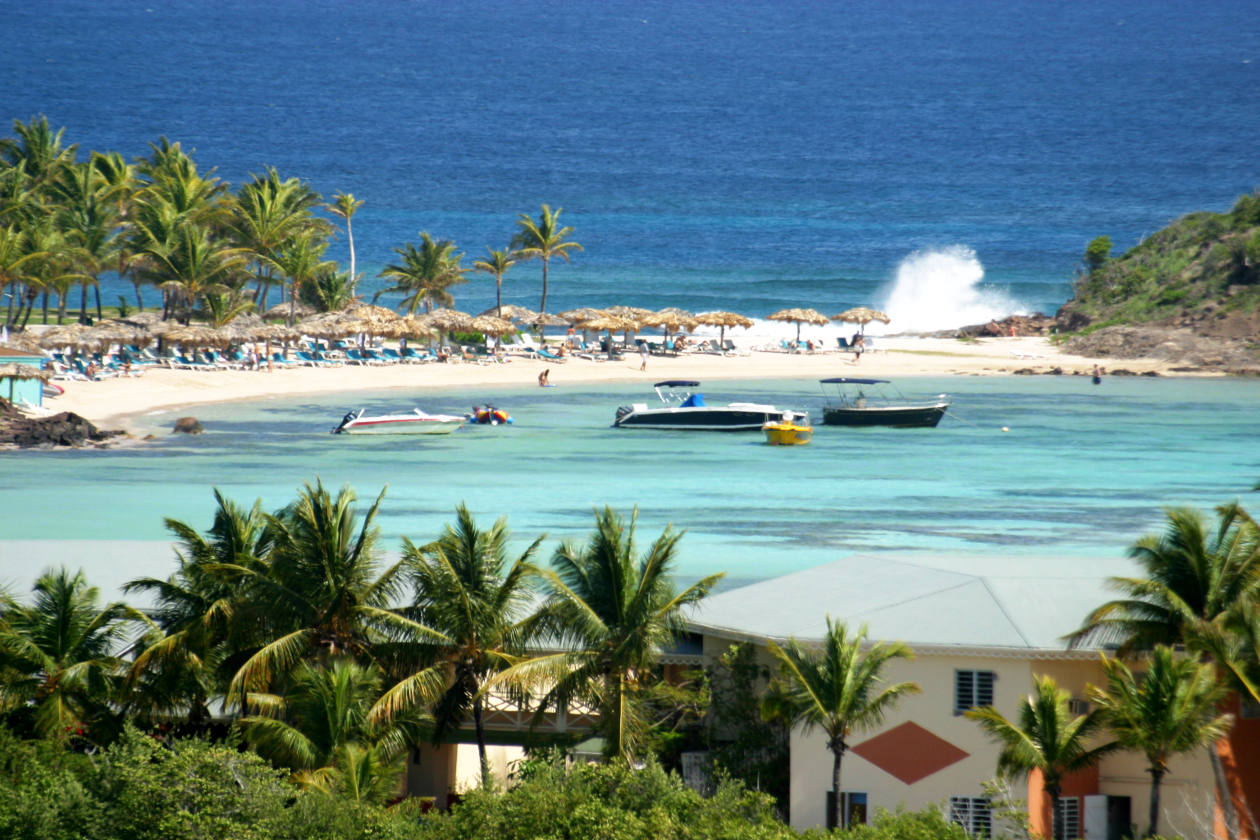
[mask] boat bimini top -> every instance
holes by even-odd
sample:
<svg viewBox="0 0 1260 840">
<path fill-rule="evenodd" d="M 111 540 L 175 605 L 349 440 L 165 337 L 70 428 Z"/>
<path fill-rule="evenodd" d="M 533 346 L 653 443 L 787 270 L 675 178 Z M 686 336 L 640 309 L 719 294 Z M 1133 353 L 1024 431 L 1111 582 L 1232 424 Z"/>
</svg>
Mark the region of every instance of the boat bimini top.
<svg viewBox="0 0 1260 840">
<path fill-rule="evenodd" d="M 820 383 L 825 384 L 851 384 L 864 385 L 891 384 L 889 380 L 844 377 L 820 379 Z"/>
</svg>

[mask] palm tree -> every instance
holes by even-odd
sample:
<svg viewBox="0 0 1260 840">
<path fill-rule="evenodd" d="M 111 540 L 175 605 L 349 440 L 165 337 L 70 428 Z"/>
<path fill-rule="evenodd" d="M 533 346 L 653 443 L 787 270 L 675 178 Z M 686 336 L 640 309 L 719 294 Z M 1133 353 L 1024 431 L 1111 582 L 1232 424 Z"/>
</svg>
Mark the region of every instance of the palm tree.
<svg viewBox="0 0 1260 840">
<path fill-rule="evenodd" d="M 9 288 L 9 301 L 4 321 L 6 326 L 15 326 L 21 314 L 20 306 L 15 316 L 14 307 L 24 295 L 24 288 L 29 275 L 29 265 L 45 256 L 44 252 L 30 250 L 27 246 L 25 234 L 17 227 L 12 225 L 0 228 L 0 288 Z"/>
<path fill-rule="evenodd" d="M 501 318 L 501 294 L 503 277 L 511 266 L 516 263 L 516 254 L 506 249 L 499 251 L 487 248 L 488 257 L 474 261 L 474 270 L 493 275 L 496 281 L 496 315 Z"/>
<path fill-rule="evenodd" d="M 357 281 L 347 273 L 328 268 L 320 271 L 315 275 L 312 283 L 302 285 L 302 301 L 312 305 L 320 312 L 337 312 L 348 308 L 351 303 L 357 299 Z"/>
<path fill-rule="evenodd" d="M 328 223 L 312 214 L 320 196 L 297 178 L 282 180 L 274 168 L 268 167 L 265 176 L 255 176 L 252 181 L 243 184 L 237 192 L 232 226 L 240 246 L 250 251 L 257 268 L 257 295 L 260 309 L 266 309 L 266 300 L 272 277 L 271 272 L 277 252 L 295 237 L 304 234 L 313 234 L 321 238 L 327 235 Z"/>
<path fill-rule="evenodd" d="M 395 285 L 377 293 L 376 298 L 385 293 L 402 292 L 405 296 L 399 308 L 406 307 L 408 315 L 413 313 L 422 300 L 427 314 L 435 303 L 445 306 L 453 305 L 453 297 L 446 291 L 451 285 L 466 282 L 465 270 L 459 266 L 464 253 L 456 253 L 454 243 L 449 240 L 436 241 L 426 232 L 421 232 L 422 243 L 418 249 L 413 243 L 406 243 L 402 249 L 393 249 L 402 259 L 402 263 L 386 265 L 379 276 L 394 278 Z"/>
<path fill-rule="evenodd" d="M 549 688 L 538 709 L 562 708 L 575 698 L 591 703 L 598 709 L 607 755 L 632 758 L 640 749 L 646 731 L 640 693 L 653 682 L 660 656 L 684 631 L 683 610 L 704 598 L 723 575 L 707 577 L 680 591 L 672 578 L 681 533 L 668 528 L 637 558 L 634 536 L 637 508 L 628 523 L 609 506 L 596 513 L 596 528 L 584 546 L 565 541 L 554 553 L 551 570 L 538 571 L 550 596 L 530 628 L 555 639 L 560 651 L 521 662 L 494 678 L 491 684 L 539 676 Z"/>
<path fill-rule="evenodd" d="M 247 701 L 252 713 L 238 721 L 245 738 L 258 753 L 275 764 L 294 770 L 294 780 L 302 786 L 326 792 L 349 793 L 354 800 L 380 804 L 395 794 L 402 768 L 399 760 L 408 748 L 421 740 L 424 719 L 418 715 L 400 716 L 386 724 L 374 723 L 373 706 L 380 698 L 382 678 L 379 669 L 337 656 L 323 665 L 301 664 L 296 670 L 284 695 L 251 693 Z"/>
<path fill-rule="evenodd" d="M 87 290 L 90 285 L 96 289 L 97 318 L 102 317 L 99 287 L 99 274 L 114 262 L 117 238 L 117 206 L 97 169 L 90 163 L 65 166 L 51 188 L 57 200 L 57 221 L 66 234 L 71 258 L 77 268 L 81 288 L 80 321 L 87 322 Z"/>
<path fill-rule="evenodd" d="M 210 724 L 209 698 L 222 696 L 245 651 L 253 646 L 247 584 L 253 575 L 266 574 L 270 540 L 259 501 L 246 509 L 214 490 L 216 508 L 211 527 L 204 536 L 182 521 L 166 518 L 165 527 L 178 538 L 176 551 L 177 571 L 167 579 L 139 578 L 124 585 L 125 593 L 142 592 L 155 604 L 149 614 L 163 635 L 151 641 L 133 661 L 128 680 L 128 707 L 150 718 L 186 712 L 190 724 L 197 730 Z M 251 574 L 240 574 L 238 569 L 248 569 Z"/>
<path fill-rule="evenodd" d="M 1198 622 L 1214 620 L 1238 604 L 1253 599 L 1260 590 L 1260 528 L 1236 502 L 1217 507 L 1218 521 L 1211 533 L 1202 514 L 1186 507 L 1166 510 L 1167 523 L 1163 534 L 1143 536 L 1128 552 L 1145 571 L 1146 577 L 1112 578 L 1109 584 L 1126 596 L 1106 603 L 1095 609 L 1068 639 L 1074 647 L 1087 642 L 1120 643 L 1122 651 L 1151 649 L 1154 645 L 1185 643 L 1186 635 Z"/>
<path fill-rule="evenodd" d="M 1087 616 L 1083 626 L 1068 638 L 1072 647 L 1089 642 L 1119 643 L 1121 652 L 1149 649 L 1159 644 L 1191 644 L 1211 655 L 1210 637 L 1219 632 L 1222 624 L 1247 603 L 1254 602 L 1260 589 L 1260 528 L 1237 502 L 1218 506 L 1216 527 L 1210 528 L 1200 512 L 1186 508 L 1167 509 L 1164 533 L 1142 537 L 1128 552 L 1145 571 L 1146 577 L 1112 578 L 1110 584 L 1125 596 L 1102 605 Z M 1214 748 L 1209 756 L 1230 840 L 1238 837 L 1238 818 L 1222 759 Z M 1217 665 L 1228 672 L 1229 662 L 1217 661 Z"/>
<path fill-rule="evenodd" d="M 296 322 L 296 306 L 302 288 L 306 283 L 313 282 L 319 274 L 333 269 L 334 264 L 322 259 L 328 244 L 326 239 L 308 232 L 304 234 L 295 234 L 273 251 L 266 261 L 289 279 L 290 305 L 288 323 L 291 327 Z"/>
<path fill-rule="evenodd" d="M 510 534 L 504 517 L 487 530 L 479 529 L 465 504 L 457 505 L 455 527 L 449 525 L 437 540 L 420 548 L 404 539 L 404 556 L 414 567 L 417 619 L 443 637 L 433 644 L 447 674 L 447 685 L 435 707 L 435 740 L 462 723 L 471 711 L 477 739 L 483 787 L 490 783 L 483 718 L 483 687 L 489 675 L 504 670 L 523 649 L 523 628 L 533 596 L 526 583 L 534 569 L 528 562 L 544 537 L 540 537 L 512 562 L 506 556 Z"/>
<path fill-rule="evenodd" d="M 25 708 L 31 712 L 33 730 L 42 737 L 63 741 L 77 733 L 101 743 L 107 737 L 115 716 L 109 705 L 125 666 L 119 654 L 129 632 L 148 623 L 143 614 L 120 602 L 98 606 L 99 590 L 88 585 L 81 571 L 73 574 L 62 569 L 43 573 L 34 584 L 34 602 L 27 607 L 5 596 L 0 601 L 0 712 L 8 714 Z"/>
<path fill-rule="evenodd" d="M 1069 706 L 1070 692 L 1059 688 L 1051 676 L 1041 676 L 1034 679 L 1034 690 L 1021 707 L 1018 723 L 1012 722 L 991 706 L 972 709 L 964 714 L 976 722 L 1000 747 L 997 770 L 1003 776 L 1021 776 L 1036 770 L 1041 773 L 1045 792 L 1051 799 L 1053 838 L 1062 837 L 1059 803 L 1063 779 L 1067 775 L 1093 766 L 1105 755 L 1118 747 L 1113 741 L 1092 747 L 1095 736 L 1103 730 L 1103 716 L 1096 710 L 1074 717 Z"/>
<path fill-rule="evenodd" d="M 882 671 L 894 659 L 913 659 L 911 648 L 900 642 L 875 642 L 863 650 L 867 634 L 865 626 L 850 638 L 844 622 L 833 623 L 829 616 L 821 650 L 806 649 L 792 638 L 782 647 L 770 641 L 768 649 L 780 664 L 779 678 L 772 684 L 764 705 L 767 717 L 783 719 L 791 725 L 801 723 L 806 733 L 817 727 L 826 732 L 828 749 L 833 753 L 832 784 L 833 797 L 831 818 L 833 827 L 841 827 L 841 763 L 851 734 L 876 727 L 903 696 L 920 691 L 918 684 L 910 682 L 889 684 L 882 678 Z"/>
<path fill-rule="evenodd" d="M 396 607 L 404 587 L 404 564 L 401 560 L 379 572 L 379 532 L 374 521 L 384 494 L 384 489 L 356 526 L 355 492 L 347 485 L 334 498 L 317 479 L 315 486 L 305 485 L 295 502 L 266 519 L 269 548 L 265 570 L 233 565 L 224 570 L 241 576 L 248 589 L 246 609 L 256 645 L 232 677 L 228 696 L 231 704 L 240 704 L 247 693 L 271 690 L 275 682 L 303 660 L 348 656 L 372 665 L 382 648 L 403 637 L 427 639 L 435 634 L 418 622 L 404 617 Z"/>
<path fill-rule="evenodd" d="M 248 257 L 245 249 L 230 247 L 204 226 L 187 224 L 179 229 L 173 241 L 168 246 L 147 248 L 144 254 L 150 259 L 155 275 L 160 278 L 159 287 L 173 296 L 175 301 L 182 303 L 184 311 L 183 322 L 187 323 L 196 304 L 208 294 L 229 292 L 241 275 L 241 269 Z"/>
<path fill-rule="evenodd" d="M 553 213 L 547 204 L 542 204 L 540 217 L 536 220 L 524 213 L 519 214 L 517 222 L 519 230 L 510 244 L 517 250 L 518 258 L 522 260 L 540 259 L 542 263 L 543 279 L 540 313 L 545 313 L 548 288 L 548 268 L 551 257 L 559 257 L 568 263 L 571 252 L 585 250 L 577 241 L 565 241 L 573 231 L 573 227 L 559 227 L 558 218 L 563 208 L 557 208 Z"/>
<path fill-rule="evenodd" d="M 349 252 L 349 274 L 352 279 L 356 279 L 356 260 L 354 242 L 351 222 L 354 215 L 364 202 L 356 199 L 352 194 L 337 192 L 334 196 L 334 202 L 325 206 L 331 213 L 345 220 Z"/>
<path fill-rule="evenodd" d="M 61 169 L 73 163 L 77 154 L 78 144 L 62 147 L 63 127 L 53 132 L 44 116 L 32 117 L 28 125 L 14 120 L 14 132 L 17 138 L 0 138 L 0 161 L 11 167 L 21 167 L 35 190 L 42 190 L 57 178 Z"/>
<path fill-rule="evenodd" d="M 1158 834 L 1161 781 L 1168 771 L 1171 756 L 1210 746 L 1227 735 L 1232 723 L 1231 715 L 1218 713 L 1218 708 L 1228 689 L 1217 681 L 1214 666 L 1175 655 L 1171 647 L 1160 645 L 1153 650 L 1145 674 L 1135 675 L 1118 659 L 1103 659 L 1107 685 L 1105 689 L 1092 688 L 1091 697 L 1105 718 L 1106 725 L 1120 746 L 1142 752 L 1148 761 L 1151 784 L 1148 837 Z"/>
<path fill-rule="evenodd" d="M 131 260 L 134 255 L 128 245 L 128 241 L 124 234 L 132 213 L 132 204 L 139 187 L 138 168 L 133 164 L 127 163 L 118 152 L 93 152 L 91 162 L 102 180 L 106 197 L 115 203 L 114 221 L 120 226 L 120 234 L 116 235 L 114 252 L 117 259 L 116 269 L 120 277 L 125 277 L 130 271 L 136 297 L 137 311 L 143 311 L 143 303 L 138 276 L 132 269 Z"/>
</svg>

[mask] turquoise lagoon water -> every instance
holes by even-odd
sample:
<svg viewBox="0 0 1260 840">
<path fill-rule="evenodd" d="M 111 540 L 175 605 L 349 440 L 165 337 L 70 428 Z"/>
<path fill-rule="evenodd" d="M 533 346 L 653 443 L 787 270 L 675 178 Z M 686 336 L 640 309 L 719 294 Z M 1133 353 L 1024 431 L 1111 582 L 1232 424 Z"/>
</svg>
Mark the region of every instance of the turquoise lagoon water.
<svg viewBox="0 0 1260 840">
<path fill-rule="evenodd" d="M 1087 378 L 1041 376 L 902 380 L 907 394 L 952 393 L 953 412 L 936 430 L 853 430 L 818 427 L 812 445 L 796 448 L 768 447 L 759 434 L 631 431 L 610 428 L 616 405 L 653 398 L 647 386 L 579 385 L 552 388 L 387 392 L 202 406 L 195 412 L 208 431 L 199 437 L 172 436 L 173 413 L 144 418 L 159 440 L 138 448 L 74 452 L 0 453 L 0 578 L 21 589 L 49 561 L 78 564 L 105 590 L 137 575 L 170 571 L 164 516 L 208 528 L 213 511 L 212 486 L 243 503 L 259 498 L 268 510 L 288 503 L 305 480 L 353 486 L 366 503 L 388 484 L 379 520 L 387 549 L 396 550 L 403 535 L 420 542 L 435 537 L 462 499 L 485 525 L 505 515 L 521 547 L 545 532 L 545 555 L 562 540 L 587 534 L 595 506 L 639 507 L 639 537 L 645 544 L 668 524 L 684 529 L 681 571 L 687 578 L 726 570 L 732 583 L 773 576 L 857 552 L 911 551 L 960 552 L 1009 558 L 1011 563 L 1049 562 L 1055 555 L 1118 557 L 1137 536 L 1159 527 L 1162 505 L 1189 504 L 1205 508 L 1247 495 L 1260 476 L 1260 381 L 1113 377 L 1094 387 Z M 432 438 L 350 437 L 327 434 L 347 409 L 461 411 L 488 400 L 511 411 L 515 426 L 475 427 Z M 814 380 L 714 382 L 705 389 L 710 402 L 749 398 L 819 412 L 822 394 Z"/>
</svg>

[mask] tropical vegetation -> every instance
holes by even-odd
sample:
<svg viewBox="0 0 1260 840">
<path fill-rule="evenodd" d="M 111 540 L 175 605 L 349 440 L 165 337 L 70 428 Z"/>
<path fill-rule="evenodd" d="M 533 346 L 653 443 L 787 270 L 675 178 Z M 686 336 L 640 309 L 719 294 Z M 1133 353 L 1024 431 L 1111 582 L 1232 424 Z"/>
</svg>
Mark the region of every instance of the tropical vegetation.
<svg viewBox="0 0 1260 840">
<path fill-rule="evenodd" d="M 1260 306 L 1260 191 L 1241 196 L 1230 211 L 1224 213 L 1196 212 L 1185 216 L 1146 238 L 1119 256 L 1113 256 L 1111 237 L 1099 236 L 1088 244 L 1071 301 L 1060 311 L 1060 320 L 1068 315 L 1096 326 L 1115 323 L 1172 322 L 1188 318 L 1197 321 L 1234 314 L 1252 316 Z"/>
<path fill-rule="evenodd" d="M 13 137 L 0 138 L 0 290 L 7 300 L 0 323 L 12 331 L 28 326 L 38 306 L 42 323 L 63 323 L 74 306 L 79 321 L 104 317 L 99 287 L 103 276 L 116 276 L 133 284 L 135 309 L 141 310 L 157 296 L 163 317 L 222 325 L 247 312 L 265 313 L 273 290 L 288 304 L 286 319 L 292 325 L 300 302 L 320 312 L 339 311 L 360 297 L 353 220 L 364 202 L 347 192 L 336 192 L 327 203 L 310 184 L 270 167 L 236 187 L 198 167 L 191 153 L 165 136 L 150 144 L 148 153 L 129 161 L 117 152 L 91 152 L 82 160 L 78 144 L 65 144 L 64 129 L 53 129 L 44 116 L 14 122 Z M 385 281 L 377 292 L 407 312 L 454 304 L 450 288 L 467 280 L 455 242 L 420 232 L 421 242 L 395 248 L 398 259 L 385 265 L 378 276 Z M 567 261 L 581 246 L 571 239 L 573 228 L 558 225 L 558 213 L 544 204 L 539 219 L 519 214 L 514 250 L 492 251 L 474 267 L 494 278 L 500 303 L 503 274 L 515 261 L 542 260 L 542 302 L 546 304 L 549 264 L 553 256 Z M 332 240 L 345 230 L 348 268 L 327 257 Z M 120 299 L 120 312 L 132 306 Z"/>
</svg>

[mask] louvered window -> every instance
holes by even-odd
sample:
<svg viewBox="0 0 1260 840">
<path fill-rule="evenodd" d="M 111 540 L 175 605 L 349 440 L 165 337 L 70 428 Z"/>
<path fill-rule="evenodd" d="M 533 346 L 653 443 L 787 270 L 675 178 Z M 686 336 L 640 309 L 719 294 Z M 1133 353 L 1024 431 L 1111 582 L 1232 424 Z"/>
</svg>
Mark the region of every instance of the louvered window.
<svg viewBox="0 0 1260 840">
<path fill-rule="evenodd" d="M 992 832 L 992 818 L 989 798 L 981 797 L 952 796 L 949 801 L 949 820 L 963 827 L 970 837 L 990 837 Z"/>
<path fill-rule="evenodd" d="M 995 674 L 991 671 L 980 671 L 958 670 L 955 674 L 955 697 L 954 714 L 960 714 L 974 707 L 992 706 L 994 702 L 994 690 Z"/>
<path fill-rule="evenodd" d="M 1059 818 L 1056 833 L 1056 840 L 1074 840 L 1081 837 L 1080 812 L 1080 799 L 1076 797 L 1064 797 L 1058 800 L 1059 812 Z"/>
</svg>

